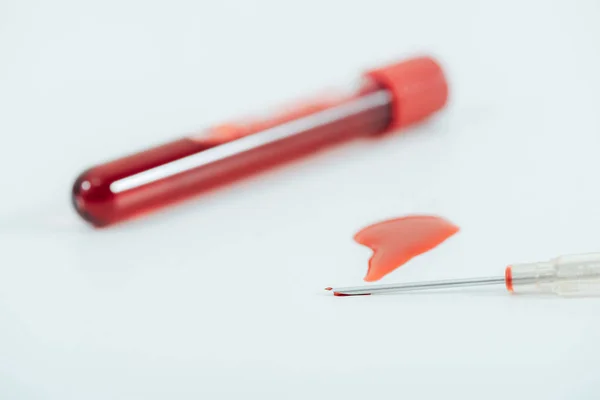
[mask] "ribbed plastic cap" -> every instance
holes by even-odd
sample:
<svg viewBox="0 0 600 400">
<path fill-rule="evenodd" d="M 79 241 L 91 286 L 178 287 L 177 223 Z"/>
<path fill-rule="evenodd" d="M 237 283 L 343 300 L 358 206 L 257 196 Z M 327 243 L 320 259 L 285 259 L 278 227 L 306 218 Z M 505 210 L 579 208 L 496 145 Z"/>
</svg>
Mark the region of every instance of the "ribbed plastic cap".
<svg viewBox="0 0 600 400">
<path fill-rule="evenodd" d="M 429 57 L 418 57 L 367 72 L 367 76 L 376 81 L 391 92 L 393 97 L 393 109 L 392 122 L 388 130 L 397 129 L 421 121 L 442 108 L 446 104 L 448 96 L 448 86 L 442 69 L 436 61 Z"/>
</svg>

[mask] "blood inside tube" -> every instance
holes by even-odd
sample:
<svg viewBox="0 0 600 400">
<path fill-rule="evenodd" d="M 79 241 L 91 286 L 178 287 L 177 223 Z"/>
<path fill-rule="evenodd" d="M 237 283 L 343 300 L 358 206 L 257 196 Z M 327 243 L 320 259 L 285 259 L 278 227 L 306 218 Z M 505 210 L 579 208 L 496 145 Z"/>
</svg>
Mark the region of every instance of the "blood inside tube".
<svg viewBox="0 0 600 400">
<path fill-rule="evenodd" d="M 326 98 L 295 109 L 291 112 L 266 119 L 245 123 L 225 124 L 193 136 L 180 139 L 167 144 L 89 169 L 78 177 L 73 188 L 73 203 L 79 214 L 93 225 L 100 227 L 123 221 L 185 199 L 247 175 L 320 149 L 332 144 L 361 136 L 372 135 L 383 131 L 389 126 L 391 119 L 391 95 L 372 81 L 366 81 L 357 91 L 347 96 Z"/>
</svg>

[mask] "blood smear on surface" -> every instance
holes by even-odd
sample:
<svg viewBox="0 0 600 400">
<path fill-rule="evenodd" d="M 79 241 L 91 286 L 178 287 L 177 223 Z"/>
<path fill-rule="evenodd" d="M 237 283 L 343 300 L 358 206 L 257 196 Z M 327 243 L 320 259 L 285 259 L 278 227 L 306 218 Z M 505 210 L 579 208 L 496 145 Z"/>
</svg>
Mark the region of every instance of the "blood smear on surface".
<svg viewBox="0 0 600 400">
<path fill-rule="evenodd" d="M 372 249 L 373 254 L 369 261 L 369 267 L 364 280 L 368 282 L 377 281 L 415 257 L 434 248 L 459 231 L 459 227 L 440 217 L 423 215 L 415 215 L 399 218 L 391 219 L 365 227 L 354 236 L 355 241 Z"/>
</svg>

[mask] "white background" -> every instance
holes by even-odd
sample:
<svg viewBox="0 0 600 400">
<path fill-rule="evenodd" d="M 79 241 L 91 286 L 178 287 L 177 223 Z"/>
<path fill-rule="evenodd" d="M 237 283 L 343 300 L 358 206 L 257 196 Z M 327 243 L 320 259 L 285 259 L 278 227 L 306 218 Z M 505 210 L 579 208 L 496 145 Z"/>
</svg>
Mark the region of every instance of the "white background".
<svg viewBox="0 0 600 400">
<path fill-rule="evenodd" d="M 515 298 L 500 290 L 333 299 L 319 294 L 326 285 L 360 285 L 370 252 L 350 239 L 359 228 L 382 219 L 418 212 L 443 215 L 462 227 L 461 233 L 387 277 L 383 282 L 501 274 L 506 263 L 543 260 L 564 253 L 599 251 L 600 91 L 600 5 L 598 1 L 359 0 L 69 1 L 0 0 L 0 399 L 319 399 L 324 398 L 599 399 L 600 299 Z M 86 167 L 333 84 L 343 83 L 366 68 L 417 53 L 429 53 L 441 59 L 451 84 L 451 101 L 446 110 L 424 126 L 377 141 L 352 143 L 272 171 L 141 221 L 97 232 L 78 220 L 70 208 L 69 196 L 72 179 Z"/>
</svg>

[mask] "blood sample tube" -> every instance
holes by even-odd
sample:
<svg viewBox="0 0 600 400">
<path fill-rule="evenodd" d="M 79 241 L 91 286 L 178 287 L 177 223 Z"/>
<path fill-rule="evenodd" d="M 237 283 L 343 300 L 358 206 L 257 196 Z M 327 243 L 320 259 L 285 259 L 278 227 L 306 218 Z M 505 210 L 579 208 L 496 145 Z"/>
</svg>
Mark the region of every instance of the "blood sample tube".
<svg viewBox="0 0 600 400">
<path fill-rule="evenodd" d="M 344 91 L 336 95 L 323 96 L 281 113 L 269 117 L 224 124 L 160 146 L 90 168 L 82 173 L 75 181 L 72 192 L 73 204 L 79 215 L 96 227 L 104 227 L 148 213 L 199 194 L 207 190 L 331 145 L 359 137 L 373 136 L 400 128 L 422 120 L 443 107 L 447 100 L 447 84 L 442 70 L 437 62 L 427 56 L 407 60 L 367 72 L 351 92 Z"/>
</svg>

